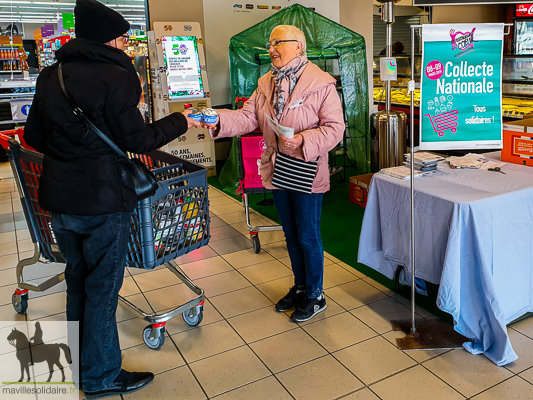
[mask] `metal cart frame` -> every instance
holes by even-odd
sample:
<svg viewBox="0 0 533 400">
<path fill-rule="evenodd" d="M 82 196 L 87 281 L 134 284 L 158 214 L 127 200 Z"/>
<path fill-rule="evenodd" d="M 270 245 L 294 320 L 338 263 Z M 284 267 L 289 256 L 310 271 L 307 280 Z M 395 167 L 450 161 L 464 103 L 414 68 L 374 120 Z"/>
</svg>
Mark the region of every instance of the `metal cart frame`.
<svg viewBox="0 0 533 400">
<path fill-rule="evenodd" d="M 142 335 L 145 343 L 150 349 L 159 349 L 164 344 L 165 323 L 181 313 L 187 325 L 196 326 L 203 320 L 204 291 L 193 283 L 173 260 L 179 256 L 208 244 L 210 237 L 209 228 L 207 172 L 205 168 L 161 151 L 156 151 L 143 155 L 134 155 L 150 167 L 160 182 L 159 187 L 155 195 L 140 202 L 132 217 L 127 263 L 128 267 L 152 269 L 163 264 L 190 289 L 198 296 L 180 306 L 162 314 L 145 312 L 120 295 L 119 300 L 150 324 L 144 328 Z M 64 272 L 56 275 L 37 285 L 23 280 L 23 269 L 30 264 L 55 262 L 66 263 L 60 252 L 51 227 L 51 214 L 40 207 L 38 201 L 39 179 L 42 171 L 43 155 L 23 148 L 16 140 L 10 138 L 8 154 L 13 171 L 24 213 L 34 247 L 34 253 L 32 257 L 20 261 L 16 266 L 17 288 L 12 297 L 12 304 L 17 313 L 24 314 L 28 307 L 28 291 L 43 292 L 65 280 Z"/>
</svg>

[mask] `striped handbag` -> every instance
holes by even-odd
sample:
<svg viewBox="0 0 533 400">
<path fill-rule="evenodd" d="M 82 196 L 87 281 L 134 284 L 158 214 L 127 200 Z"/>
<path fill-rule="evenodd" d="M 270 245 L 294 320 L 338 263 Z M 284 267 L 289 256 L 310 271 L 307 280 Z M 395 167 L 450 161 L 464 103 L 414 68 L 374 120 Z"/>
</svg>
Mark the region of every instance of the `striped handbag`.
<svg viewBox="0 0 533 400">
<path fill-rule="evenodd" d="M 279 189 L 290 190 L 306 194 L 311 194 L 313 182 L 316 175 L 318 161 L 311 161 L 307 162 L 282 153 L 278 151 L 274 167 L 274 171 L 272 185 Z"/>
</svg>

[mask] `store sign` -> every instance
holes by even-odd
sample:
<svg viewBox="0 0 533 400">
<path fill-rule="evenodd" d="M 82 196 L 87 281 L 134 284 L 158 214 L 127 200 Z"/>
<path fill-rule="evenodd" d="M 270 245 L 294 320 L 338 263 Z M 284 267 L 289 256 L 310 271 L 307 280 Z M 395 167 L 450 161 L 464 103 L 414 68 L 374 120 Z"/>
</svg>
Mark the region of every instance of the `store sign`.
<svg viewBox="0 0 533 400">
<path fill-rule="evenodd" d="M 42 34 L 41 29 L 38 29 L 33 31 L 34 35 L 34 39 L 37 41 L 41 40 L 42 38 Z"/>
<path fill-rule="evenodd" d="M 532 17 L 533 15 L 533 4 L 518 4 L 516 7 L 516 12 L 515 16 L 518 17 Z"/>
<path fill-rule="evenodd" d="M 32 104 L 32 100 L 16 100 L 10 102 L 12 116 L 12 120 L 17 122 L 26 121 Z"/>
<path fill-rule="evenodd" d="M 423 25 L 422 30 L 423 45 L 420 112 L 421 118 L 421 129 L 420 150 L 455 149 L 486 149 L 502 147 L 502 120 L 501 97 L 502 79 L 501 74 L 504 24 L 437 24 L 435 25 Z"/>
<path fill-rule="evenodd" d="M 44 25 L 41 29 L 43 39 L 44 38 L 49 37 L 54 35 L 54 26 L 50 24 L 46 25 Z"/>
<path fill-rule="evenodd" d="M 62 13 L 63 27 L 65 29 L 73 29 L 75 28 L 74 21 L 74 15 L 71 13 Z"/>
</svg>

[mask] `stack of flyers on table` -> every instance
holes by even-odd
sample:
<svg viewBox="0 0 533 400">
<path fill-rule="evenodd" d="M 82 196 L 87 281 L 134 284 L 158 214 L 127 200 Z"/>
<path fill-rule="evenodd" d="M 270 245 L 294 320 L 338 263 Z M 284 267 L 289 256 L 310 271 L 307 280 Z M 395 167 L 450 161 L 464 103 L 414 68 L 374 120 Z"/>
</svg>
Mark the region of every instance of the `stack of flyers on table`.
<svg viewBox="0 0 533 400">
<path fill-rule="evenodd" d="M 414 169 L 419 170 L 425 172 L 429 172 L 436 171 L 438 162 L 444 160 L 444 157 L 432 153 L 426 152 L 416 152 L 414 155 Z M 403 163 L 410 169 L 410 154 L 406 154 L 406 161 Z"/>
<path fill-rule="evenodd" d="M 401 180 L 409 180 L 411 175 L 411 169 L 404 166 L 400 166 L 396 167 L 393 167 L 381 169 L 379 173 L 386 176 Z M 414 171 L 414 177 L 417 178 L 425 175 L 427 173 L 420 171 Z"/>
<path fill-rule="evenodd" d="M 478 169 L 483 167 L 485 163 L 485 156 L 481 154 L 469 153 L 464 156 L 460 157 L 453 156 L 446 159 L 449 163 L 451 168 L 469 168 Z"/>
</svg>

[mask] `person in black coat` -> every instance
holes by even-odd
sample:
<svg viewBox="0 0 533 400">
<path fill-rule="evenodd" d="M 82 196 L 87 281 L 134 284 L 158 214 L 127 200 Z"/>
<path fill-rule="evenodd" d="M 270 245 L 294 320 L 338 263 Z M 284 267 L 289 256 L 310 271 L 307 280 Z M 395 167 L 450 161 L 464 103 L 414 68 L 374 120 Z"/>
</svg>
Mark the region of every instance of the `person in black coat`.
<svg viewBox="0 0 533 400">
<path fill-rule="evenodd" d="M 76 117 L 59 84 L 58 62 L 42 71 L 37 81 L 34 99 L 25 128 L 25 139 L 29 145 L 45 155 L 39 189 L 39 202 L 43 209 L 52 212 L 52 227 L 62 253 L 67 261 L 65 275 L 67 286 L 67 321 L 79 321 L 81 357 L 81 379 L 86 396 L 92 397 L 113 394 L 125 394 L 148 385 L 155 377 L 149 372 L 128 372 L 121 369 L 121 355 L 115 315 L 118 301 L 118 294 L 123 281 L 132 210 L 138 206 L 131 171 L 118 154 L 81 120 Z M 95 0 L 78 0 L 74 9 L 76 37 L 57 51 L 56 58 L 62 65 L 64 79 L 67 90 L 74 103 L 81 108 L 87 117 L 123 150 L 135 153 L 146 153 L 162 146 L 185 133 L 190 126 L 200 125 L 182 113 L 175 113 L 146 126 L 137 106 L 141 95 L 140 82 L 129 57 L 124 53 L 125 35 L 130 27 L 129 23 L 118 13 Z"/>
</svg>

